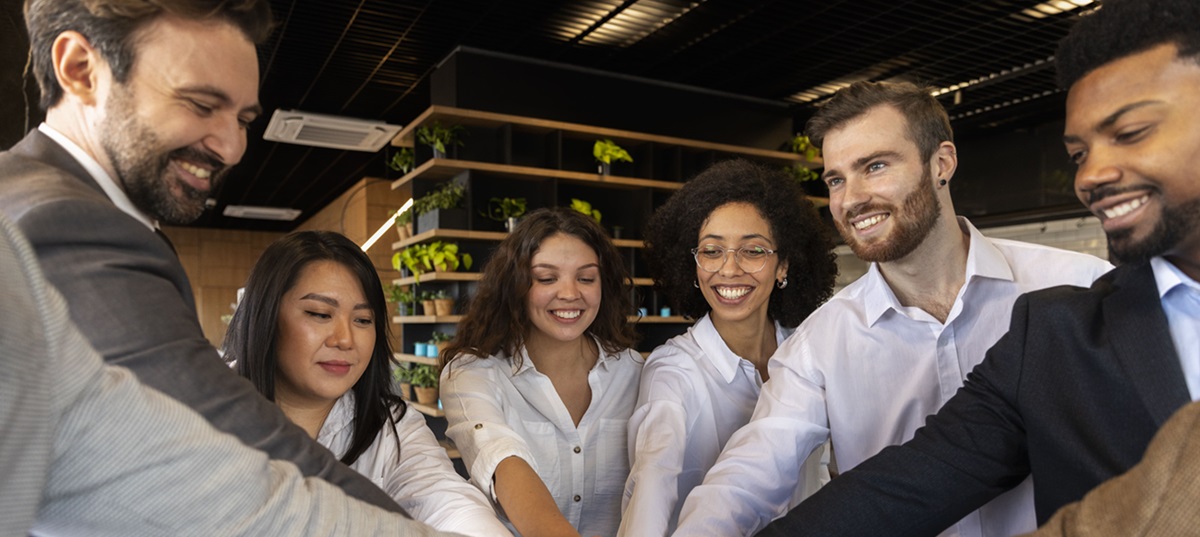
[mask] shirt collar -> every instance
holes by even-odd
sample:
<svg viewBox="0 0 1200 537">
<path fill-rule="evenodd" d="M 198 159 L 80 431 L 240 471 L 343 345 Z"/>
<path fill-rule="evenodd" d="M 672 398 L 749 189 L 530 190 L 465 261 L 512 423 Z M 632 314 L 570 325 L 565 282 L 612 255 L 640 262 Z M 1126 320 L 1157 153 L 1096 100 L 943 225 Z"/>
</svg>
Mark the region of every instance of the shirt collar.
<svg viewBox="0 0 1200 537">
<path fill-rule="evenodd" d="M 734 353 L 724 341 L 712 322 L 711 314 L 707 314 L 696 322 L 690 330 L 705 359 L 709 361 L 727 383 L 732 382 L 741 366 L 742 358 Z M 781 344 L 788 334 L 778 323 L 774 323 L 777 344 Z"/>
<path fill-rule="evenodd" d="M 599 357 L 597 363 L 594 367 L 602 367 L 607 370 L 610 362 L 620 359 L 620 355 L 607 352 L 600 340 L 593 335 L 589 335 L 599 348 Z M 520 353 L 521 362 L 520 366 L 514 366 L 511 371 L 513 378 L 529 370 L 535 369 L 533 363 L 528 354 L 527 347 L 521 346 Z M 509 359 L 502 350 L 496 358 Z"/>
<path fill-rule="evenodd" d="M 329 446 L 341 431 L 351 425 L 354 419 L 355 399 L 353 391 L 348 391 L 337 400 L 319 431 L 317 441 L 323 445 Z"/>
<path fill-rule="evenodd" d="M 152 230 L 158 230 L 158 225 L 156 221 L 137 208 L 113 179 L 94 158 L 66 136 L 44 122 L 39 125 L 38 130 L 61 146 L 84 167 L 114 204 L 121 210 L 145 225 Z"/>
<path fill-rule="evenodd" d="M 964 217 L 956 217 L 960 228 L 968 233 L 969 237 L 964 286 L 968 286 L 974 278 L 978 277 L 1009 281 L 1014 281 L 1013 271 L 1003 253 Z M 872 262 L 866 276 L 867 280 L 864 292 L 866 314 L 869 325 L 873 325 L 889 310 L 902 311 L 904 307 L 899 301 L 880 272 L 878 263 Z M 960 291 L 959 296 L 964 296 Z"/>
<path fill-rule="evenodd" d="M 1190 278 L 1172 263 L 1160 256 L 1158 257 L 1153 257 L 1150 262 L 1160 297 L 1162 300 L 1173 289 L 1180 286 L 1190 287 L 1193 291 L 1200 292 L 1200 284 Z"/>
</svg>

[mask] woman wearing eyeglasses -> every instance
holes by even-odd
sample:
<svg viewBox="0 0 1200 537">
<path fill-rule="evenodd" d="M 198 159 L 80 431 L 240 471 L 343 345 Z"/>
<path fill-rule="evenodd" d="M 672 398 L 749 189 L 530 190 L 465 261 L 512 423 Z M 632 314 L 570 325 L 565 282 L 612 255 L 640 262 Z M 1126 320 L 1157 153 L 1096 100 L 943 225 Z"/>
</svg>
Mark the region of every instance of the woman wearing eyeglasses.
<svg viewBox="0 0 1200 537">
<path fill-rule="evenodd" d="M 795 182 L 781 170 L 738 160 L 718 163 L 691 180 L 652 216 L 646 234 L 646 259 L 659 291 L 684 315 L 698 320 L 688 331 L 655 349 L 645 364 L 636 408 L 629 424 L 631 475 L 626 483 L 620 536 L 659 536 L 673 533 L 685 496 L 700 483 L 733 432 L 749 421 L 763 383 L 768 378 L 768 360 L 792 329 L 831 295 L 836 269 L 829 231 Z M 818 450 L 805 466 L 809 476 L 795 493 L 795 502 L 819 488 L 823 471 Z"/>
</svg>

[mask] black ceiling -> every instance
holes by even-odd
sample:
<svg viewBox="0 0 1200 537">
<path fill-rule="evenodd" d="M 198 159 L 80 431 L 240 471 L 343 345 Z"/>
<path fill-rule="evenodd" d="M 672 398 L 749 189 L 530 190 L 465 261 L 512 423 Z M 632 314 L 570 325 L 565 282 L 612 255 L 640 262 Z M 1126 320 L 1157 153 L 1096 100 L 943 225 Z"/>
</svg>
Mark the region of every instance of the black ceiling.
<svg viewBox="0 0 1200 537">
<path fill-rule="evenodd" d="M 313 215 L 365 175 L 384 176 L 383 155 L 304 147 L 261 140 L 270 112 L 279 108 L 407 123 L 429 105 L 429 77 L 438 62 L 460 45 L 791 103 L 800 122 L 834 89 L 853 80 L 908 79 L 946 90 L 940 95 L 960 135 L 1027 127 L 1062 115 L 1062 96 L 1054 85 L 1053 52 L 1074 16 L 1090 7 L 1038 17 L 1029 15 L 1040 0 L 441 0 L 271 0 L 279 27 L 260 52 L 263 69 L 261 100 L 267 112 L 251 129 L 248 153 L 216 196 L 220 203 L 293 207 Z M 11 65 L 24 63 L 25 49 L 5 38 L 1 101 L 3 126 L 23 125 L 24 112 Z M 224 218 L 217 209 L 201 217 L 198 226 L 287 231 L 296 224 Z M 10 5 L 1 33 L 7 34 L 14 14 Z"/>
</svg>

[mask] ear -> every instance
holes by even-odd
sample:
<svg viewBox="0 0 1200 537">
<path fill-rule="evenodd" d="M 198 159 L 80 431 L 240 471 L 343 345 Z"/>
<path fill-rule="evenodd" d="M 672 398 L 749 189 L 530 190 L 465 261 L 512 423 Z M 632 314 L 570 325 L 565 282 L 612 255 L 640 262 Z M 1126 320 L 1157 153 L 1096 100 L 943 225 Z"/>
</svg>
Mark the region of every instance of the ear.
<svg viewBox="0 0 1200 537">
<path fill-rule="evenodd" d="M 952 178 L 957 167 L 957 152 L 956 147 L 953 142 L 943 140 L 935 151 L 932 160 L 932 167 L 935 182 L 942 181 L 948 181 Z"/>
<path fill-rule="evenodd" d="M 97 104 L 100 72 L 105 64 L 99 53 L 82 34 L 74 31 L 67 31 L 58 35 L 52 44 L 52 59 L 56 78 L 66 97 L 73 98 L 85 105 L 93 105 Z"/>
<path fill-rule="evenodd" d="M 777 268 L 775 281 L 778 282 L 786 277 L 789 265 L 787 260 L 783 260 Z"/>
</svg>

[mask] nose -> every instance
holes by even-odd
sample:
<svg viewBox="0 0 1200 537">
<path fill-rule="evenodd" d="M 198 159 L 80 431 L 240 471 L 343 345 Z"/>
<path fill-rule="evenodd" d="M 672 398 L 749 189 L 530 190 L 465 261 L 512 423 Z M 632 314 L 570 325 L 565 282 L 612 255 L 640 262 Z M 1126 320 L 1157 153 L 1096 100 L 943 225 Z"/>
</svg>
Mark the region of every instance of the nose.
<svg viewBox="0 0 1200 537">
<path fill-rule="evenodd" d="M 562 278 L 559 283 L 556 294 L 557 298 L 567 301 L 574 300 L 579 297 L 578 283 L 572 278 Z"/>
<path fill-rule="evenodd" d="M 1103 148 L 1092 148 L 1083 162 L 1079 165 L 1075 175 L 1075 188 L 1077 196 L 1085 205 L 1089 205 L 1089 199 L 1093 191 L 1120 181 L 1122 174 L 1121 168 L 1117 165 L 1111 153 Z"/>
<path fill-rule="evenodd" d="M 238 163 L 244 154 L 247 145 L 246 132 L 242 127 L 240 120 L 237 115 L 217 114 L 211 120 L 210 131 L 203 141 L 204 146 L 221 160 L 225 166 L 232 166 Z"/>
<path fill-rule="evenodd" d="M 718 272 L 723 276 L 729 277 L 738 275 L 739 273 L 744 272 L 737 261 L 737 254 L 735 250 L 727 250 L 725 253 L 722 265 Z"/>
<path fill-rule="evenodd" d="M 353 349 L 353 343 L 351 321 L 350 319 L 336 319 L 332 324 L 332 331 L 326 341 L 326 346 L 342 350 L 349 350 Z"/>
<path fill-rule="evenodd" d="M 831 208 L 836 201 L 843 215 L 855 213 L 861 207 L 867 204 L 871 197 L 869 189 L 862 182 L 855 179 L 847 178 L 843 181 L 842 188 L 831 194 Z"/>
</svg>

